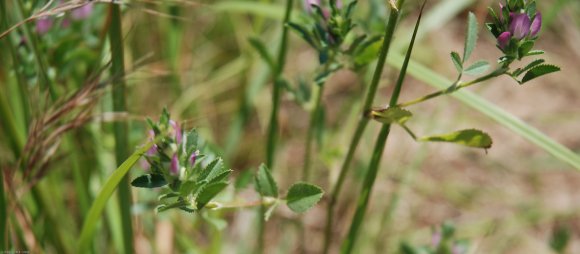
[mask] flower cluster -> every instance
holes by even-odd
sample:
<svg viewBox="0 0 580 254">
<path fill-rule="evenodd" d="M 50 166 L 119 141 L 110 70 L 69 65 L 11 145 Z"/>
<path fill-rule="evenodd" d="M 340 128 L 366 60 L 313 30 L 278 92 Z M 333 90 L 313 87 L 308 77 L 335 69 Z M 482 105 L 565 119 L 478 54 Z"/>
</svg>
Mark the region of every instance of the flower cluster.
<svg viewBox="0 0 580 254">
<path fill-rule="evenodd" d="M 149 122 L 152 129 L 149 132 L 149 140 L 154 143 L 144 157 L 148 162 L 142 166 L 147 170 L 155 174 L 159 174 L 169 178 L 184 178 L 184 174 L 188 168 L 194 167 L 200 152 L 196 150 L 197 134 L 193 131 L 189 133 L 184 133 L 178 124 L 173 120 L 169 119 L 169 114 L 165 110 L 158 124 L 155 124 L 150 121 Z"/>
<path fill-rule="evenodd" d="M 353 1 L 343 8 L 341 1 L 330 1 L 328 8 L 321 6 L 320 0 L 304 0 L 306 12 L 313 18 L 314 22 L 306 26 L 290 22 L 288 25 L 296 31 L 314 48 L 319 52 L 319 59 L 321 64 L 327 63 L 331 56 L 337 54 L 347 35 L 352 29 L 354 25 L 351 17 L 353 9 L 357 1 Z"/>
<path fill-rule="evenodd" d="M 526 56 L 534 54 L 532 50 L 534 43 L 537 38 L 542 26 L 542 15 L 536 8 L 536 4 L 535 0 L 506 0 L 506 2 L 500 4 L 500 12 L 498 16 L 490 7 L 490 13 L 493 19 L 493 23 L 487 23 L 487 27 L 497 40 L 497 46 L 505 55 L 508 59 L 520 59 Z"/>
<path fill-rule="evenodd" d="M 229 185 L 228 178 L 232 170 L 225 167 L 221 158 L 215 158 L 208 162 L 204 162 L 204 157 L 198 149 L 198 135 L 195 129 L 185 133 L 176 122 L 170 119 L 168 111 L 164 110 L 158 123 L 154 123 L 148 119 L 151 130 L 149 134 L 149 142 L 154 143 L 151 147 L 143 156 L 147 162 L 145 166 L 148 174 L 137 177 L 131 182 L 131 186 L 142 188 L 157 188 L 167 186 L 159 198 L 162 204 L 157 207 L 158 213 L 172 208 L 177 208 L 189 212 L 197 211 L 207 206 L 213 198 Z"/>
</svg>

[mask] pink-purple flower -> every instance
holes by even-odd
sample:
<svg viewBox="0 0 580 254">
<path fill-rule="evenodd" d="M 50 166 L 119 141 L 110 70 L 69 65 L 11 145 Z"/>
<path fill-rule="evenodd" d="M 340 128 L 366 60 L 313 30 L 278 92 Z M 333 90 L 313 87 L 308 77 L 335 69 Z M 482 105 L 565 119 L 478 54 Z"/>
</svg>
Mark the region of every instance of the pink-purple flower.
<svg viewBox="0 0 580 254">
<path fill-rule="evenodd" d="M 36 29 L 37 33 L 42 35 L 43 34 L 47 33 L 52 27 L 53 26 L 53 22 L 52 18 L 48 17 L 44 17 L 37 20 L 36 21 Z"/>
<path fill-rule="evenodd" d="M 88 18 L 92 12 L 93 8 L 93 3 L 88 3 L 90 4 L 83 5 L 83 6 L 73 10 L 71 13 L 71 18 L 74 20 L 80 20 Z"/>
</svg>

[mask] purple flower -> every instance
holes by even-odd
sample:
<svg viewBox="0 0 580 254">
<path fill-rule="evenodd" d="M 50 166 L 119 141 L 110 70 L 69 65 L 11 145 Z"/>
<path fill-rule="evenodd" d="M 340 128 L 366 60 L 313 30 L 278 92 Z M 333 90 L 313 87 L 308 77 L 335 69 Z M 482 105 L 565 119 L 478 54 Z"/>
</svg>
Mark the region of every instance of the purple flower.
<svg viewBox="0 0 580 254">
<path fill-rule="evenodd" d="M 84 5 L 76 9 L 71 12 L 71 18 L 74 20 L 80 20 L 85 19 L 91 15 L 93 8 L 93 4 L 91 3 L 88 4 Z"/>
<path fill-rule="evenodd" d="M 529 35 L 530 31 L 531 22 L 530 19 L 527 14 L 523 13 L 510 13 L 510 19 L 509 30 L 514 37 L 519 40 L 523 39 L 524 38 Z"/>
<path fill-rule="evenodd" d="M 174 154 L 171 160 L 170 170 L 171 174 L 176 175 L 178 175 L 180 171 L 179 161 L 178 158 L 177 154 Z"/>
<path fill-rule="evenodd" d="M 542 25 L 542 16 L 540 12 L 537 12 L 536 16 L 535 16 L 530 28 L 530 36 L 532 37 L 536 37 L 540 30 Z"/>
<path fill-rule="evenodd" d="M 193 152 L 190 157 L 189 160 L 190 164 L 193 166 L 194 166 L 196 161 L 197 155 L 195 152 Z"/>
<path fill-rule="evenodd" d="M 38 19 L 36 22 L 36 29 L 37 33 L 42 35 L 43 34 L 47 33 L 52 27 L 53 25 L 53 21 L 52 19 L 47 17 L 45 17 Z"/>
<path fill-rule="evenodd" d="M 505 50 L 509 44 L 511 37 L 511 33 L 506 31 L 499 35 L 497 39 L 498 47 L 499 45 L 500 49 Z"/>
<path fill-rule="evenodd" d="M 316 5 L 320 6 L 320 0 L 306 0 L 304 1 L 303 1 L 305 9 L 308 13 L 311 13 L 312 11 L 312 6 L 310 5 Z"/>
<path fill-rule="evenodd" d="M 175 121 L 171 120 L 169 122 L 173 129 L 175 136 L 175 140 L 177 144 L 181 144 L 182 140 L 182 134 L 181 130 L 179 126 Z"/>
<path fill-rule="evenodd" d="M 442 239 L 442 234 L 438 230 L 434 232 L 433 232 L 432 236 L 431 241 L 432 246 L 435 247 L 439 246 L 440 243 Z"/>
</svg>

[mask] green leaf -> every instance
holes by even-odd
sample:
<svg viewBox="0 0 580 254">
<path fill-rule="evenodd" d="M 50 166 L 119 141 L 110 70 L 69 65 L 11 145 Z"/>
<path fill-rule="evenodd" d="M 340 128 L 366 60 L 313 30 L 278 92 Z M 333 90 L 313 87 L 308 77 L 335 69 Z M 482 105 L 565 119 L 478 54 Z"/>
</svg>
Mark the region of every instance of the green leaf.
<svg viewBox="0 0 580 254">
<path fill-rule="evenodd" d="M 370 40 L 366 43 L 360 46 L 359 49 L 354 58 L 354 61 L 357 66 L 363 66 L 370 63 L 372 61 L 377 58 L 379 52 L 383 41 L 382 38 L 379 38 L 375 40 Z"/>
<path fill-rule="evenodd" d="M 306 28 L 300 25 L 295 23 L 290 22 L 286 24 L 286 25 L 296 32 L 309 44 L 313 47 L 313 48 L 318 49 L 317 45 L 314 41 L 311 34 L 310 33 Z"/>
<path fill-rule="evenodd" d="M 165 179 L 163 175 L 159 174 L 147 174 L 138 177 L 131 182 L 131 185 L 135 187 L 144 188 L 156 188 L 164 186 L 168 184 Z"/>
<path fill-rule="evenodd" d="M 375 109 L 370 112 L 370 117 L 375 120 L 384 124 L 398 123 L 402 125 L 408 121 L 412 117 L 412 113 L 410 111 L 397 107 L 390 107 L 385 109 Z"/>
<path fill-rule="evenodd" d="M 486 61 L 478 61 L 465 69 L 464 72 L 465 74 L 470 75 L 479 75 L 484 73 L 488 70 L 490 66 L 488 62 Z"/>
<path fill-rule="evenodd" d="M 262 196 L 273 197 L 277 198 L 279 194 L 278 193 L 278 189 L 277 184 L 273 178 L 269 169 L 263 164 L 261 164 L 255 177 L 256 189 Z"/>
<path fill-rule="evenodd" d="M 259 38 L 251 37 L 253 38 L 249 38 L 249 42 L 257 51 L 261 57 L 261 58 L 265 60 L 271 70 L 275 70 L 276 66 L 275 62 L 269 52 L 267 48 Z"/>
<path fill-rule="evenodd" d="M 529 70 L 532 68 L 537 66 L 545 62 L 545 60 L 543 59 L 538 59 L 534 61 L 533 61 L 522 69 L 523 68 L 519 68 L 514 71 L 512 75 L 515 77 L 516 77 Z"/>
<path fill-rule="evenodd" d="M 531 50 L 534 46 L 534 42 L 533 40 L 529 40 L 524 42 L 519 46 L 518 51 L 520 58 L 526 56 Z"/>
<path fill-rule="evenodd" d="M 213 182 L 215 182 L 215 179 L 222 179 L 228 176 L 231 171 L 230 169 L 225 168 L 223 164 L 223 160 L 220 158 L 216 158 L 209 164 L 205 168 L 200 175 L 197 180 L 198 183 L 204 182 L 208 183 Z"/>
<path fill-rule="evenodd" d="M 476 17 L 471 11 L 468 16 L 467 37 L 466 35 L 464 49 L 463 60 L 462 62 L 464 63 L 468 60 L 472 53 L 476 45 L 476 43 L 478 36 L 478 25 Z"/>
<path fill-rule="evenodd" d="M 419 138 L 418 141 L 429 142 L 448 142 L 471 147 L 482 148 L 486 149 L 491 148 L 492 144 L 492 140 L 490 136 L 486 133 L 482 131 L 474 129 L 470 129 L 464 130 L 457 131 L 450 133 L 439 135 L 428 136 Z"/>
<path fill-rule="evenodd" d="M 320 187 L 311 184 L 300 182 L 301 183 L 296 183 L 290 187 L 286 198 L 287 202 L 287 206 L 293 211 L 297 213 L 302 213 L 308 210 L 314 206 L 322 197 L 324 193 Z"/>
<path fill-rule="evenodd" d="M 550 246 L 552 250 L 553 250 L 557 253 L 565 253 L 565 250 L 568 245 L 570 241 L 570 239 L 571 233 L 569 228 L 565 226 L 558 225 L 553 229 L 552 234 L 549 243 Z"/>
<path fill-rule="evenodd" d="M 524 76 L 520 84 L 522 84 L 531 80 L 547 74 L 555 72 L 560 71 L 560 68 L 558 66 L 546 64 L 542 64 L 535 67 L 529 70 Z"/>
<path fill-rule="evenodd" d="M 228 182 L 216 182 L 218 183 L 213 183 L 209 184 L 203 188 L 202 189 L 198 194 L 195 200 L 196 202 L 196 207 L 198 210 L 201 209 L 218 194 L 225 188 L 228 186 Z"/>
<path fill-rule="evenodd" d="M 182 196 L 186 196 L 192 194 L 200 185 L 193 181 L 185 181 L 181 183 L 180 187 L 179 192 Z"/>
<path fill-rule="evenodd" d="M 526 55 L 527 56 L 531 56 L 544 54 L 545 52 L 542 50 L 531 50 L 533 51 L 529 51 Z"/>
<path fill-rule="evenodd" d="M 463 64 L 460 56 L 459 53 L 455 52 L 451 52 L 451 59 L 455 66 L 458 72 L 461 73 L 463 72 Z"/>
</svg>

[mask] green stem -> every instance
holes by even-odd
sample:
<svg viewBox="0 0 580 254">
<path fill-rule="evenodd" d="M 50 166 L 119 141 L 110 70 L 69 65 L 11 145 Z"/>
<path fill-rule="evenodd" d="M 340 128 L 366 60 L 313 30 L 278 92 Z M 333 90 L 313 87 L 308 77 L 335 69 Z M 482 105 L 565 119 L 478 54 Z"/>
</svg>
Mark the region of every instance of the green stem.
<svg viewBox="0 0 580 254">
<path fill-rule="evenodd" d="M 500 67 L 495 70 L 487 75 L 481 77 L 468 82 L 462 82 L 458 80 L 446 89 L 441 90 L 421 97 L 407 102 L 400 103 L 395 106 L 399 107 L 407 107 L 416 104 L 438 97 L 442 95 L 450 94 L 456 91 L 476 84 L 504 74 L 507 74 L 508 68 L 504 67 Z"/>
<path fill-rule="evenodd" d="M 347 154 L 341 168 L 338 179 L 329 197 L 329 204 L 327 208 L 327 219 L 325 229 L 325 234 L 324 253 L 329 253 L 334 221 L 334 208 L 343 185 L 350 164 L 359 142 L 368 123 L 368 119 L 364 115 L 365 112 L 371 108 L 383 71 L 386 60 L 394 34 L 400 12 L 399 11 L 405 0 L 397 0 L 397 9 L 391 8 L 388 22 L 386 26 L 384 39 L 374 74 L 370 85 L 367 91 L 364 103 L 362 109 L 362 113 L 349 147 Z"/>
<path fill-rule="evenodd" d="M 365 179 L 359 195 L 356 211 L 351 223 L 347 238 L 341 247 L 341 253 L 346 254 L 350 254 L 354 248 L 358 236 L 358 232 L 364 220 L 364 216 L 369 202 L 371 193 L 377 176 L 380 163 L 391 128 L 391 124 L 385 124 L 382 127 L 378 136 Z M 406 74 L 407 69 L 416 37 L 418 29 L 420 23 L 425 2 L 424 2 L 417 20 L 411 41 L 410 42 L 404 62 L 399 74 L 399 76 L 390 99 L 389 106 L 393 107 L 397 105 L 398 100 Z"/>
<path fill-rule="evenodd" d="M 0 249 L 4 250 L 8 249 L 6 244 L 7 240 L 6 238 L 7 226 L 7 214 L 6 207 L 7 209 L 7 204 L 5 200 L 4 179 L 4 172 L 0 171 Z"/>
<path fill-rule="evenodd" d="M 315 84 L 316 91 L 315 89 L 316 98 L 310 115 L 310 119 L 305 146 L 304 162 L 303 169 L 303 174 L 302 181 L 309 181 L 310 175 L 311 158 L 313 139 L 314 138 L 316 122 L 320 116 L 322 108 L 322 100 L 324 88 L 324 84 Z"/>
<path fill-rule="evenodd" d="M 125 74 L 124 63 L 124 53 L 122 33 L 122 24 L 120 6 L 112 3 L 109 7 L 109 12 L 111 20 L 111 25 L 109 28 L 109 35 L 112 60 L 112 65 L 111 74 L 114 79 L 112 91 L 113 105 L 113 111 L 118 112 L 126 112 L 125 89 L 125 85 L 124 78 Z M 133 253 L 133 235 L 131 211 L 131 206 L 132 202 L 131 193 L 128 176 L 124 176 L 118 190 L 123 235 L 124 249 L 125 254 Z M 118 167 L 128 157 L 129 153 L 128 127 L 126 122 L 122 121 L 118 121 L 114 123 L 115 151 L 115 155 Z"/>
<path fill-rule="evenodd" d="M 287 0 L 280 45 L 278 56 L 278 62 L 273 74 L 274 79 L 273 81 L 272 108 L 268 131 L 266 162 L 267 167 L 272 170 L 274 165 L 276 145 L 277 141 L 278 119 L 278 114 L 281 94 L 282 76 L 286 60 L 288 35 L 289 30 L 286 25 L 289 21 L 292 12 L 293 0 Z"/>
<path fill-rule="evenodd" d="M 289 30 L 286 24 L 289 22 L 292 10 L 294 0 L 287 0 L 286 2 L 285 13 L 282 28 L 281 40 L 277 58 L 278 62 L 275 70 L 273 70 L 273 75 L 272 108 L 270 116 L 267 138 L 266 157 L 266 164 L 268 169 L 273 170 L 277 140 L 278 122 L 278 113 L 280 105 L 282 78 L 282 74 L 285 65 L 288 45 L 288 34 Z M 259 210 L 258 239 L 257 253 L 264 253 L 264 242 L 265 226 L 263 218 L 266 211 L 263 205 Z"/>
</svg>

